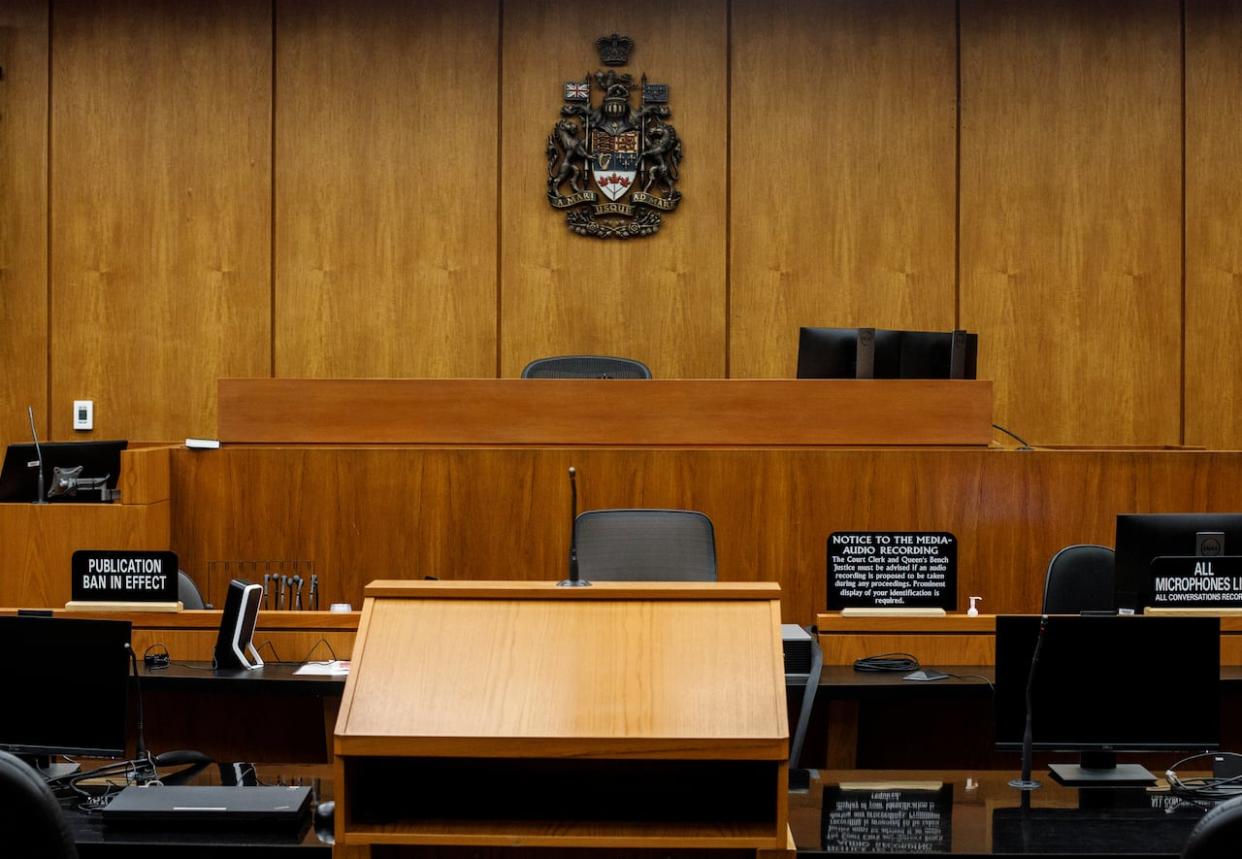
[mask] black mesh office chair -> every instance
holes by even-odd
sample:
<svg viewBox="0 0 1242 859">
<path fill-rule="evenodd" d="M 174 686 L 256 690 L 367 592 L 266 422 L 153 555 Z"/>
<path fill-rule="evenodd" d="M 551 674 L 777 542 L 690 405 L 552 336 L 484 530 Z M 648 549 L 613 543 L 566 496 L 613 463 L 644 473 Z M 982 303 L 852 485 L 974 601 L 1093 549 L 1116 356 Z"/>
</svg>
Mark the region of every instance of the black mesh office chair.
<svg viewBox="0 0 1242 859">
<path fill-rule="evenodd" d="M 195 583 L 184 571 L 178 570 L 178 598 L 185 610 L 201 610 L 205 608 L 205 604 Z"/>
<path fill-rule="evenodd" d="M 1235 859 L 1239 854 L 1239 846 L 1242 842 L 1242 796 L 1224 802 L 1207 812 L 1193 830 L 1182 853 L 1182 859 Z"/>
<path fill-rule="evenodd" d="M 1115 608 L 1114 585 L 1114 550 L 1104 546 L 1081 544 L 1064 547 L 1051 560 L 1047 569 L 1042 610 L 1044 614 L 1078 614 L 1084 611 L 1109 611 Z"/>
<path fill-rule="evenodd" d="M 585 580 L 615 581 L 715 581 L 717 576 L 713 525 L 708 517 L 696 511 L 659 509 L 603 509 L 583 512 L 576 518 L 575 529 L 580 576 Z"/>
<path fill-rule="evenodd" d="M 42 779 L 33 769 L 16 757 L 5 752 L 0 752 L 0 853 L 31 859 L 76 859 L 77 853 L 72 833 L 65 821 L 58 802 Z"/>
<path fill-rule="evenodd" d="M 578 355 L 541 358 L 531 362 L 523 369 L 521 377 L 525 379 L 652 379 L 650 369 L 641 361 L 625 358 L 606 356 Z"/>
</svg>

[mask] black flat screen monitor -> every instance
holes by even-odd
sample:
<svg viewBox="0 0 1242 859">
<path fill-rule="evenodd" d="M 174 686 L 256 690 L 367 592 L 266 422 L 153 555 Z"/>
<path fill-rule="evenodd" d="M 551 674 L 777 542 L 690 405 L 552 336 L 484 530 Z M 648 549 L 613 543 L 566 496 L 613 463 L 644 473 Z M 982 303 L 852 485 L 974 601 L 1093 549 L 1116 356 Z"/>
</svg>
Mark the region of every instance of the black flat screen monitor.
<svg viewBox="0 0 1242 859">
<path fill-rule="evenodd" d="M 15 754 L 35 757 L 59 754 L 110 757 L 123 755 L 126 747 L 131 626 L 129 621 L 91 620 L 17 616 L 0 618 L 0 651 L 10 655 L 5 686 L 10 690 L 0 711 L 0 748 Z"/>
<path fill-rule="evenodd" d="M 1115 588 L 1118 607 L 1142 609 L 1150 605 L 1153 593 L 1151 563 L 1154 558 L 1166 556 L 1225 555 L 1242 555 L 1242 513 L 1165 513 L 1161 514 L 1124 514 L 1116 516 L 1115 557 Z M 1209 535 L 1223 533 L 1223 545 L 1217 545 L 1218 538 L 1207 538 L 1204 547 L 1200 546 L 1199 534 Z"/>
<path fill-rule="evenodd" d="M 858 328 L 831 328 L 801 327 L 799 333 L 797 379 L 853 379 L 858 377 Z M 886 329 L 875 329 L 874 364 L 872 378 L 897 378 L 900 370 L 900 332 Z"/>
<path fill-rule="evenodd" d="M 952 358 L 953 332 L 903 331 L 901 335 L 900 356 L 900 379 L 953 379 L 951 371 Z M 977 367 L 978 334 L 966 333 L 964 353 L 961 379 L 977 379 Z"/>
<path fill-rule="evenodd" d="M 875 340 L 872 379 L 953 379 L 952 366 L 954 333 L 874 329 Z M 858 329 L 801 327 L 799 334 L 797 378 L 850 379 L 858 377 Z M 978 334 L 966 333 L 960 379 L 975 379 L 977 375 Z"/>
<path fill-rule="evenodd" d="M 1175 750 L 1204 751 L 1219 745 L 1220 622 L 1218 617 L 1050 616 L 1032 686 L 1032 747 L 1043 750 L 1114 753 L 1118 751 Z M 1026 716 L 1025 693 L 1041 619 L 1037 616 L 1000 616 L 996 619 L 995 662 L 995 741 L 1000 750 L 1021 750 Z"/>
<path fill-rule="evenodd" d="M 101 440 L 84 442 L 49 442 L 39 444 L 43 455 L 44 485 L 45 495 L 53 485 L 53 467 L 70 468 L 82 466 L 81 478 L 107 478 L 107 489 L 116 489 L 120 466 L 120 453 L 127 448 L 127 440 Z M 35 444 L 30 443 L 8 445 L 0 478 L 0 502 L 34 502 L 38 493 L 38 468 L 29 464 L 37 461 Z M 76 496 L 60 495 L 45 499 L 50 503 L 92 502 L 97 503 L 101 500 L 99 490 L 80 491 Z"/>
</svg>

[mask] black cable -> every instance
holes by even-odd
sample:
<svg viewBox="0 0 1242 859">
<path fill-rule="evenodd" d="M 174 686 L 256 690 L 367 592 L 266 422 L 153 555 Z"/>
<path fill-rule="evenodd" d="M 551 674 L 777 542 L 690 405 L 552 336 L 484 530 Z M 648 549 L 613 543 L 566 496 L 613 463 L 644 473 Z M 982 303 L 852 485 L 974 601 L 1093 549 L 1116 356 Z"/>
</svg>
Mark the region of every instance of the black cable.
<svg viewBox="0 0 1242 859">
<path fill-rule="evenodd" d="M 1020 446 L 1017 450 L 1031 451 L 1033 449 L 1029 443 L 1016 434 L 999 424 L 993 423 L 991 426 L 995 429 L 1009 436 L 1019 442 Z"/>
<path fill-rule="evenodd" d="M 858 672 L 876 673 L 881 672 L 909 672 L 919 670 L 920 664 L 917 658 L 907 653 L 887 653 L 860 658 L 853 663 L 854 670 Z"/>
<path fill-rule="evenodd" d="M 143 660 L 148 670 L 153 671 L 166 669 L 171 663 L 171 658 L 167 647 L 162 642 L 158 642 L 147 647 L 144 652 Z M 158 651 L 154 653 L 151 652 L 157 648 L 162 649 L 162 652 Z"/>
<path fill-rule="evenodd" d="M 282 662 L 271 640 L 266 640 L 256 648 L 256 653 L 262 654 L 264 647 L 270 648 L 272 655 L 272 662 L 275 664 L 279 664 Z"/>
<path fill-rule="evenodd" d="M 1227 752 L 1205 752 L 1186 757 L 1173 764 L 1166 770 L 1165 775 L 1173 795 L 1184 799 L 1206 801 L 1227 799 L 1242 796 L 1242 775 L 1229 778 L 1207 777 L 1188 779 L 1182 779 L 1175 774 L 1178 767 L 1190 761 L 1205 757 L 1221 756 L 1242 758 L 1242 754 Z"/>
<path fill-rule="evenodd" d="M 172 665 L 191 670 L 206 671 L 216 671 L 216 666 L 196 665 L 186 662 L 173 660 L 166 646 L 162 643 L 154 643 L 144 653 L 144 662 L 150 671 L 163 670 Z M 331 660 L 319 660 L 313 664 L 329 664 L 340 660 L 331 644 L 326 638 L 322 637 L 315 642 L 301 662 L 286 662 L 280 659 L 279 655 L 270 639 L 259 645 L 257 651 L 261 653 L 265 647 L 273 654 L 269 664 L 282 664 L 299 665 L 312 663 L 310 658 L 321 645 L 327 649 L 331 656 Z M 163 648 L 163 652 L 148 656 L 152 650 L 157 648 Z"/>
<path fill-rule="evenodd" d="M 154 773 L 155 768 L 145 744 L 143 705 L 141 686 L 141 676 L 138 668 L 137 657 L 131 645 L 127 643 L 126 648 L 129 654 L 134 678 L 136 695 L 136 714 L 137 718 L 136 731 L 136 760 L 145 760 L 149 772 Z"/>
<path fill-rule="evenodd" d="M 327 648 L 332 657 L 332 660 L 320 660 L 315 664 L 328 664 L 340 660 L 327 638 L 320 637 L 310 649 L 303 660 L 286 662 L 280 659 L 271 640 L 265 640 L 257 649 L 261 653 L 264 647 L 270 648 L 273 657 L 272 664 L 281 664 L 300 665 L 311 663 L 310 656 L 322 645 Z"/>
<path fill-rule="evenodd" d="M 976 674 L 961 674 L 947 673 L 946 671 L 947 677 L 963 680 L 968 679 L 975 679 L 982 680 L 995 693 L 995 687 L 993 681 L 984 675 Z"/>
</svg>

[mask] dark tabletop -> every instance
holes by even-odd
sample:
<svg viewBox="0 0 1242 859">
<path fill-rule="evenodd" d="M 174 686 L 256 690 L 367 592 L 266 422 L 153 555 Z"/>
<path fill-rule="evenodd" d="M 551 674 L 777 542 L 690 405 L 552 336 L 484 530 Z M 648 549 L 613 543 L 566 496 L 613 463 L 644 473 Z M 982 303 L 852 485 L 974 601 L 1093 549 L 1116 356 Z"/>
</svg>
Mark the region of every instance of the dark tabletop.
<svg viewBox="0 0 1242 859">
<path fill-rule="evenodd" d="M 97 857 L 255 857 L 286 854 L 293 849 L 301 850 L 300 856 L 331 856 L 331 843 L 328 828 L 320 822 L 318 833 L 313 810 L 298 828 L 233 827 L 217 824 L 204 828 L 169 827 L 163 828 L 135 828 L 105 823 L 99 813 L 84 810 L 79 799 L 62 799 L 61 806 L 82 858 Z M 290 766 L 286 765 L 210 764 L 203 767 L 161 769 L 160 774 L 165 783 L 216 785 L 234 783 L 239 775 L 243 783 L 304 785 L 312 787 L 312 803 L 332 799 L 331 765 Z M 86 787 L 92 792 L 102 792 L 102 786 L 96 784 Z M 83 761 L 84 770 L 103 761 Z M 115 779 L 114 784 L 121 785 L 123 780 Z"/>
<path fill-rule="evenodd" d="M 1176 800 L 1165 791 L 1134 789 L 1128 791 L 1078 790 L 1062 787 L 1043 773 L 1036 774 L 1043 787 L 1026 795 L 1029 803 L 1023 808 L 1023 793 L 1007 786 L 1015 772 L 859 771 L 826 771 L 812 774 L 809 790 L 790 793 L 790 820 L 800 855 L 867 856 L 903 856 L 943 853 L 973 856 L 1016 854 L 1031 856 L 1083 856 L 1112 855 L 1178 857 L 1192 829 L 1205 809 Z"/>
<path fill-rule="evenodd" d="M 141 680 L 144 691 L 158 692 L 165 691 L 191 692 L 208 690 L 214 692 L 342 696 L 346 675 L 296 675 L 296 671 L 302 665 L 290 663 L 267 663 L 262 667 L 254 670 L 234 669 L 213 669 L 210 662 L 177 661 L 164 668 L 154 668 L 140 663 Z"/>
</svg>

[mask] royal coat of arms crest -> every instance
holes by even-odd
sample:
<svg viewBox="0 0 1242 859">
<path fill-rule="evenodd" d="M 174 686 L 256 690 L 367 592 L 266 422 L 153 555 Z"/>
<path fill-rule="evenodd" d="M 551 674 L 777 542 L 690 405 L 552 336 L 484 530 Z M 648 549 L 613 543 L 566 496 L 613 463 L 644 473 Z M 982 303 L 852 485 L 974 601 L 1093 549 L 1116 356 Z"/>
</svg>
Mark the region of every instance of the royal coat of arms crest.
<svg viewBox="0 0 1242 859">
<path fill-rule="evenodd" d="M 661 227 L 662 214 L 676 210 L 682 196 L 677 187 L 683 147 L 674 127 L 669 122 L 668 85 L 648 83 L 645 73 L 637 85 L 630 73 L 620 73 L 610 68 L 564 84 L 562 113 L 547 141 L 549 204 L 556 210 L 566 210 L 567 227 L 577 234 L 602 238 L 627 238 L 652 235 Z M 616 33 L 595 40 L 604 65 L 625 66 L 634 40 Z M 596 90 L 601 96 L 597 104 L 591 97 Z M 637 107 L 632 100 L 637 88 L 639 97 Z"/>
</svg>

